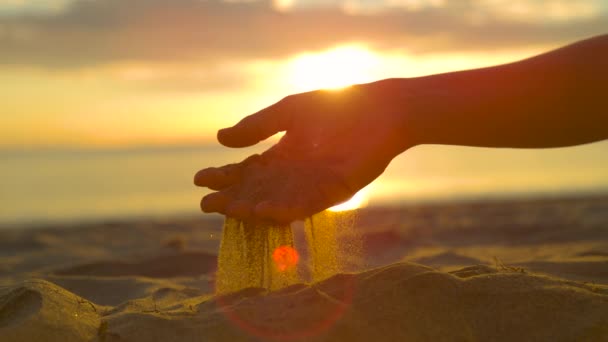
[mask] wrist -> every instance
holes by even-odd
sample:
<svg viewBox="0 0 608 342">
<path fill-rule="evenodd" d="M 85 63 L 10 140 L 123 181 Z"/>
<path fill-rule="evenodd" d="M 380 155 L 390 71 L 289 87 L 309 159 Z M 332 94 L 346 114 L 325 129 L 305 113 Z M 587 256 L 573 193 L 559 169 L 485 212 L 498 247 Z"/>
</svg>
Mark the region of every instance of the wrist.
<svg viewBox="0 0 608 342">
<path fill-rule="evenodd" d="M 386 116 L 388 121 L 392 123 L 391 132 L 391 137 L 396 153 L 399 154 L 412 147 L 425 143 L 429 139 L 426 137 L 428 125 L 424 123 L 425 117 L 424 110 L 427 106 L 423 103 L 425 98 L 416 78 L 391 78 L 372 83 L 370 85 L 375 96 L 378 100 L 382 114 Z"/>
</svg>

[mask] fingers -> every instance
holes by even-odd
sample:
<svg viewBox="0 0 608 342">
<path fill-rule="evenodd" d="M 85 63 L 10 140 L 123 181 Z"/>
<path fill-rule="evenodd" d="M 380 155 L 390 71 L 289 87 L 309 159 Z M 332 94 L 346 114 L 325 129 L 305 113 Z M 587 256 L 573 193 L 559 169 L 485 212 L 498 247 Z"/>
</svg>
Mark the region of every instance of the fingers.
<svg viewBox="0 0 608 342">
<path fill-rule="evenodd" d="M 288 224 L 296 220 L 304 218 L 303 209 L 302 207 L 291 203 L 279 203 L 275 201 L 263 201 L 255 206 L 253 214 L 256 218 L 281 224 Z"/>
<path fill-rule="evenodd" d="M 194 177 L 194 184 L 203 187 L 207 187 L 213 190 L 221 190 L 237 182 L 240 177 L 240 168 L 236 163 L 219 168 L 214 167 L 201 170 L 196 173 Z"/>
<path fill-rule="evenodd" d="M 201 203 L 201 209 L 205 212 L 216 212 L 242 220 L 248 220 L 272 222 L 280 224 L 288 224 L 293 221 L 307 217 L 346 200 L 352 196 L 352 192 L 336 174 L 325 174 L 324 178 L 310 179 L 307 187 L 307 191 L 296 196 L 286 197 L 282 195 L 272 195 L 268 198 L 255 200 L 243 198 L 238 195 L 241 191 L 238 184 L 226 189 L 206 196 Z"/>
<path fill-rule="evenodd" d="M 224 215 L 242 220 L 246 220 L 254 218 L 254 205 L 250 201 L 244 200 L 235 200 L 223 192 L 217 192 L 205 196 L 201 201 L 201 210 L 208 213 L 216 212 Z"/>
<path fill-rule="evenodd" d="M 315 184 L 310 185 L 307 192 L 291 198 L 282 203 L 275 200 L 262 201 L 256 205 L 251 216 L 258 218 L 279 223 L 289 223 L 299 219 L 303 219 L 314 214 L 322 211 L 333 205 L 337 204 L 349 199 L 353 194 L 343 183 L 337 180 L 316 180 Z"/>
<path fill-rule="evenodd" d="M 257 220 L 282 224 L 288 224 L 297 219 L 303 219 L 306 215 L 304 214 L 305 208 L 301 206 L 296 206 L 267 201 L 262 202 L 256 205 L 250 201 L 244 200 L 235 200 L 226 195 L 221 192 L 218 192 L 205 196 L 201 202 L 201 208 L 203 212 L 210 213 L 214 212 L 223 214 L 229 217 L 236 218 L 240 220 Z"/>
<path fill-rule="evenodd" d="M 217 212 L 225 215 L 242 220 L 246 220 L 254 218 L 254 206 L 251 202 L 244 200 L 236 200 L 224 192 L 217 192 L 205 196 L 201 201 L 201 210 L 207 213 Z"/>
<path fill-rule="evenodd" d="M 288 224 L 296 220 L 302 219 L 326 208 L 329 202 L 317 193 L 310 196 L 307 201 L 282 203 L 269 200 L 256 203 L 246 200 L 234 199 L 223 192 L 217 192 L 205 196 L 201 202 L 201 209 L 205 212 L 216 212 L 224 215 L 242 220 L 257 220 L 282 224 Z"/>
<path fill-rule="evenodd" d="M 226 213 L 226 208 L 232 200 L 228 195 L 222 192 L 215 192 L 217 193 L 212 193 L 204 197 L 201 201 L 200 205 L 203 212 L 210 213 L 214 212 L 221 213 Z"/>
<path fill-rule="evenodd" d="M 254 208 L 253 204 L 249 201 L 245 200 L 235 200 L 227 205 L 225 213 L 227 217 L 233 217 L 242 220 L 247 220 L 253 217 Z"/>
<path fill-rule="evenodd" d="M 243 169 L 250 164 L 259 162 L 261 159 L 261 155 L 255 154 L 250 156 L 241 162 L 236 164 L 230 164 L 218 168 L 214 167 L 203 169 L 197 172 L 194 177 L 194 184 L 198 186 L 205 187 L 215 190 L 221 190 L 235 183 L 240 179 Z"/>
<path fill-rule="evenodd" d="M 208 213 L 215 212 L 220 213 L 230 217 L 242 220 L 254 219 L 254 206 L 251 202 L 244 200 L 235 200 L 223 192 L 217 192 L 208 195 L 203 198 L 201 202 L 201 210 Z"/>
<path fill-rule="evenodd" d="M 229 147 L 244 147 L 253 145 L 281 131 L 287 130 L 289 123 L 291 114 L 289 108 L 285 105 L 286 99 L 283 100 L 252 115 L 248 116 L 232 127 L 223 129 L 219 131 L 217 137 L 220 143 Z"/>
</svg>

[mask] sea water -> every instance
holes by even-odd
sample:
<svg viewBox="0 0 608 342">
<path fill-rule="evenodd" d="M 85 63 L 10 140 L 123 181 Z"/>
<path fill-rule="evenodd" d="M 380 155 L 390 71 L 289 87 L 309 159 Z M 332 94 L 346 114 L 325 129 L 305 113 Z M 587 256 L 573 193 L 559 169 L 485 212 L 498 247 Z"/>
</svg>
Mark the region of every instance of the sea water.
<svg viewBox="0 0 608 342">
<path fill-rule="evenodd" d="M 35 223 L 94 220 L 143 216 L 200 215 L 199 200 L 209 191 L 193 186 L 193 174 L 201 168 L 239 161 L 252 153 L 264 151 L 267 145 L 242 150 L 225 148 L 217 145 L 203 145 L 186 147 L 143 148 L 92 150 L 80 149 L 28 150 L 0 150 L 0 228 Z M 383 176 L 370 185 L 370 205 L 398 204 L 404 201 L 419 201 L 486 196 L 508 196 L 524 194 L 602 191 L 608 189 L 608 141 L 569 148 L 534 150 L 492 149 L 437 146 L 420 146 L 406 152 L 393 161 Z"/>
</svg>

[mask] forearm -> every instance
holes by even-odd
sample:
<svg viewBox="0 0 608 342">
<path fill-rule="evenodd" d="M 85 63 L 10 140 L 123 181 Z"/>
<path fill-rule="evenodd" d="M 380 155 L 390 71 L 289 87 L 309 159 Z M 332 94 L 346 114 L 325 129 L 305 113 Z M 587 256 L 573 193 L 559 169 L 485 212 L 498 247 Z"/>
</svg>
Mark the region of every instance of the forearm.
<svg viewBox="0 0 608 342">
<path fill-rule="evenodd" d="M 387 80 L 397 106 L 402 109 L 411 128 L 408 132 L 417 144 L 441 144 L 494 147 L 536 148 L 578 145 L 608 138 L 608 35 L 604 35 L 519 62 L 494 67 L 402 80 Z M 398 96 L 400 91 L 408 96 Z"/>
</svg>

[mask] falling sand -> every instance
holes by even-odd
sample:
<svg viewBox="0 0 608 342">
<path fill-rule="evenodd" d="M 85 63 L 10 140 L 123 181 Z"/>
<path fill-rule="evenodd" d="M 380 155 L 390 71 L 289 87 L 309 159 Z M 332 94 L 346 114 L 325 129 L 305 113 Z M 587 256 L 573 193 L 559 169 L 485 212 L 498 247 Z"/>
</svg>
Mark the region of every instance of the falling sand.
<svg viewBox="0 0 608 342">
<path fill-rule="evenodd" d="M 292 225 L 286 224 L 281 225 L 268 223 L 248 222 L 229 217 L 225 219 L 218 258 L 218 270 L 216 278 L 216 293 L 228 293 L 251 287 L 275 290 L 308 280 L 316 282 L 345 270 L 343 266 L 346 259 L 351 260 L 357 249 L 352 242 L 343 241 L 337 237 L 340 230 L 340 237 L 353 226 L 352 213 L 324 211 L 306 219 L 304 225 L 305 244 L 296 247 Z M 302 192 L 300 179 L 313 179 L 316 175 L 316 170 L 308 165 L 298 161 L 283 159 L 277 156 L 269 162 L 260 156 L 252 156 L 242 163 L 246 167 L 241 172 L 241 183 L 227 190 L 232 198 L 245 198 L 254 202 L 271 199 L 276 202 L 283 202 L 287 200 L 284 196 L 298 196 Z M 342 258 L 342 254 L 347 254 L 348 258 Z"/>
<path fill-rule="evenodd" d="M 344 212 L 340 213 L 324 211 L 306 219 L 304 227 L 306 246 L 295 246 L 294 235 L 291 225 L 254 224 L 227 217 L 225 221 L 218 259 L 218 269 L 216 281 L 216 293 L 229 293 L 251 287 L 275 290 L 306 281 L 302 270 L 309 274 L 309 280 L 317 282 L 345 270 L 341 254 L 358 254 L 353 242 L 340 242 L 337 231 L 351 226 L 353 214 Z M 300 256 L 305 248 L 309 257 L 305 260 Z"/>
<path fill-rule="evenodd" d="M 245 288 L 254 287 L 274 290 L 299 282 L 296 266 L 298 257 L 295 251 L 293 235 L 290 226 L 264 225 L 258 225 L 237 220 L 233 218 L 226 218 L 223 230 L 223 234 L 218 259 L 218 268 L 216 284 L 216 292 L 221 293 L 234 292 Z"/>
</svg>

